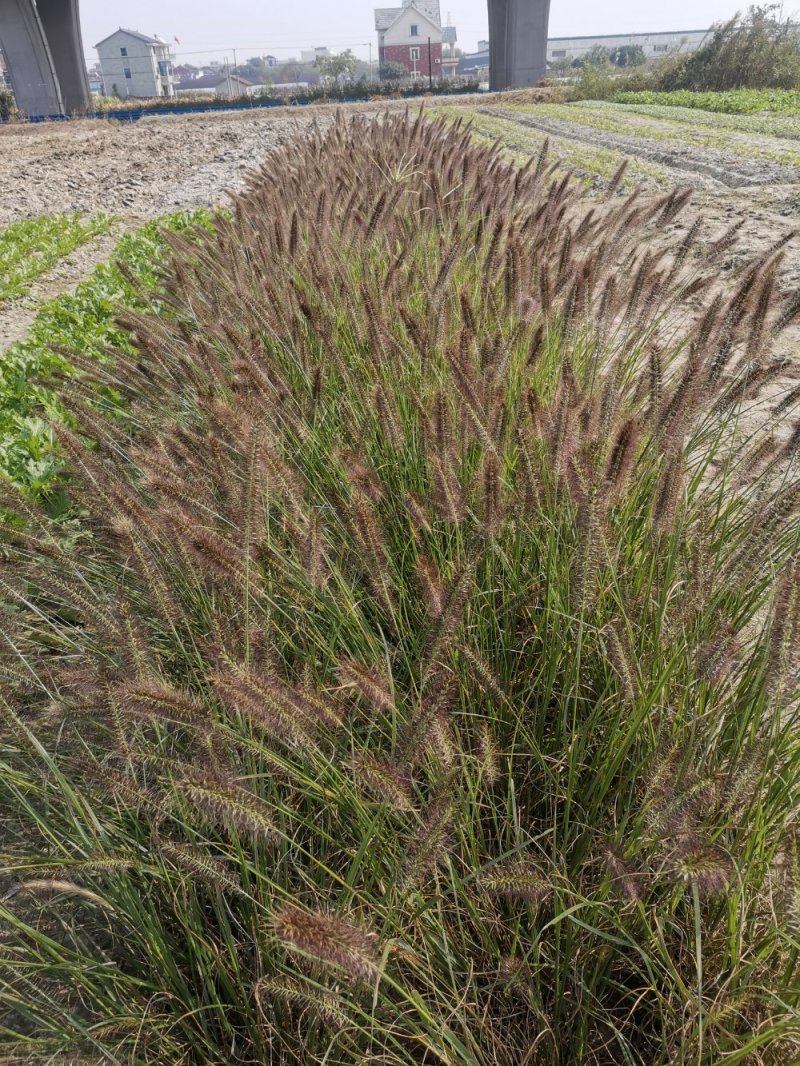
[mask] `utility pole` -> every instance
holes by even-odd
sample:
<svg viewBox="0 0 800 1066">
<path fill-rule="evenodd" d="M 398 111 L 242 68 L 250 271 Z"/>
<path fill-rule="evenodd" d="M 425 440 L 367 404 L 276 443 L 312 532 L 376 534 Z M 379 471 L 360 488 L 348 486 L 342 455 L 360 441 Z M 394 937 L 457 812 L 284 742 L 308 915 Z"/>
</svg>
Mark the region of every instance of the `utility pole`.
<svg viewBox="0 0 800 1066">
<path fill-rule="evenodd" d="M 432 68 L 432 48 L 431 39 L 432 38 L 428 37 L 428 48 L 429 70 L 429 88 L 431 92 L 433 87 Z"/>
</svg>

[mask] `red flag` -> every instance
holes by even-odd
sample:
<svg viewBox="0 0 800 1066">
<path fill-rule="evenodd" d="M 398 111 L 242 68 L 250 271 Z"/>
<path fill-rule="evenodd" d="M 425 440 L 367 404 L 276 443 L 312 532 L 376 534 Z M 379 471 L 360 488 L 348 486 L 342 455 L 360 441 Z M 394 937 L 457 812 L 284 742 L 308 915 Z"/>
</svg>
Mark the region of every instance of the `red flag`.
<svg viewBox="0 0 800 1066">
<path fill-rule="evenodd" d="M 179 46 L 180 44 L 180 40 L 179 40 L 176 35 L 174 38 L 175 44 L 176 42 Z"/>
</svg>

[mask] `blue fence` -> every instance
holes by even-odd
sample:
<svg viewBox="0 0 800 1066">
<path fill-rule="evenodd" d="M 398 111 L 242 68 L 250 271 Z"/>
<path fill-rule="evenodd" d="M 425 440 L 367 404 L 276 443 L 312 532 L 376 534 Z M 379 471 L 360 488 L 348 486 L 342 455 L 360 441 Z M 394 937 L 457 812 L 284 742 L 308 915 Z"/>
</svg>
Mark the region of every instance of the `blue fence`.
<svg viewBox="0 0 800 1066">
<path fill-rule="evenodd" d="M 230 111 L 243 111 L 292 106 L 304 107 L 316 103 L 350 104 L 351 103 L 369 103 L 371 98 L 367 96 L 343 99 L 319 97 L 288 99 L 265 98 L 221 104 L 201 104 L 159 108 L 117 109 L 93 113 L 74 117 L 81 120 L 91 119 L 104 120 L 114 119 L 120 122 L 135 122 L 146 116 L 163 116 Z M 73 121 L 73 116 L 57 114 L 46 116 L 31 116 L 26 120 L 30 123 L 57 122 Z M 477 90 L 470 86 L 453 89 L 440 95 L 460 95 L 473 93 Z M 425 90 L 399 94 L 405 99 L 413 99 L 425 95 Z M 373 97 L 372 102 L 392 99 L 388 95 L 384 97 Z M 0 119 L 0 124 L 7 123 L 10 119 Z"/>
</svg>

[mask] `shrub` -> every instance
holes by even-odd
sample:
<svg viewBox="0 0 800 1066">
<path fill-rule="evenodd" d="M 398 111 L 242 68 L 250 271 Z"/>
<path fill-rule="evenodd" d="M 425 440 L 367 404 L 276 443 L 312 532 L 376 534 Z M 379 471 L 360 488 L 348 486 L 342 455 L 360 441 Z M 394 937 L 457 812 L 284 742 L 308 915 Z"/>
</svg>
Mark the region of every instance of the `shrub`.
<svg viewBox="0 0 800 1066">
<path fill-rule="evenodd" d="M 397 82 L 401 81 L 408 76 L 408 72 L 406 68 L 402 63 L 391 61 L 385 61 L 380 63 L 379 68 L 379 77 L 381 81 Z"/>
<path fill-rule="evenodd" d="M 5 121 L 12 117 L 16 112 L 15 104 L 13 94 L 8 89 L 0 88 L 0 121 Z"/>
<path fill-rule="evenodd" d="M 640 92 L 648 89 L 652 83 L 650 72 L 643 67 L 629 67 L 624 74 L 617 73 L 611 66 L 603 67 L 587 64 L 582 66 L 579 79 L 567 91 L 572 100 L 607 100 L 627 92 Z"/>
<path fill-rule="evenodd" d="M 742 439 L 737 412 L 783 369 L 769 347 L 799 306 L 775 293 L 778 248 L 743 273 L 733 293 L 718 291 L 716 263 L 735 235 L 701 248 L 695 226 L 666 256 L 655 250 L 687 195 L 586 204 L 543 156 L 518 171 L 463 130 L 389 114 L 379 125 L 354 122 L 283 149 L 199 246 L 178 237 L 160 315 L 124 314 L 134 348 L 104 366 L 75 357 L 85 376 L 68 394 L 80 432 L 58 431 L 71 461 L 70 494 L 88 529 L 78 551 L 66 552 L 44 518 L 22 506 L 6 546 L 2 796 L 5 878 L 0 988 L 3 1050 L 17 1062 L 79 1057 L 136 1063 L 626 1063 L 790 1061 L 800 1048 L 792 878 L 798 773 L 796 717 L 798 434 Z M 126 421 L 104 424 L 92 399 L 100 387 L 130 404 Z"/>
<path fill-rule="evenodd" d="M 722 91 L 741 88 L 774 89 L 800 89 L 800 39 L 792 22 L 782 17 L 780 4 L 752 5 L 746 16 L 737 15 L 715 27 L 708 41 L 697 51 L 685 56 L 679 56 L 654 69 L 651 88 L 668 91 L 680 89 Z"/>
<path fill-rule="evenodd" d="M 641 45 L 624 45 L 612 50 L 610 54 L 610 60 L 613 65 L 619 68 L 640 67 L 646 65 L 646 56 L 644 50 Z"/>
</svg>

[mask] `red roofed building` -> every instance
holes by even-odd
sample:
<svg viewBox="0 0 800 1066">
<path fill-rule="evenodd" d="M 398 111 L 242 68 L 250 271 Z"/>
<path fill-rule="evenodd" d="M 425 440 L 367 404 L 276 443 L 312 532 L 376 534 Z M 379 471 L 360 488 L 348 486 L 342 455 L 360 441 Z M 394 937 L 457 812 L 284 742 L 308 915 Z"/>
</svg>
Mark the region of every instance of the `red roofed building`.
<svg viewBox="0 0 800 1066">
<path fill-rule="evenodd" d="M 439 80 L 443 75 L 442 56 L 443 36 L 439 0 L 404 0 L 401 7 L 375 9 L 375 25 L 378 36 L 379 62 L 402 64 L 413 78 L 432 77 Z"/>
</svg>

